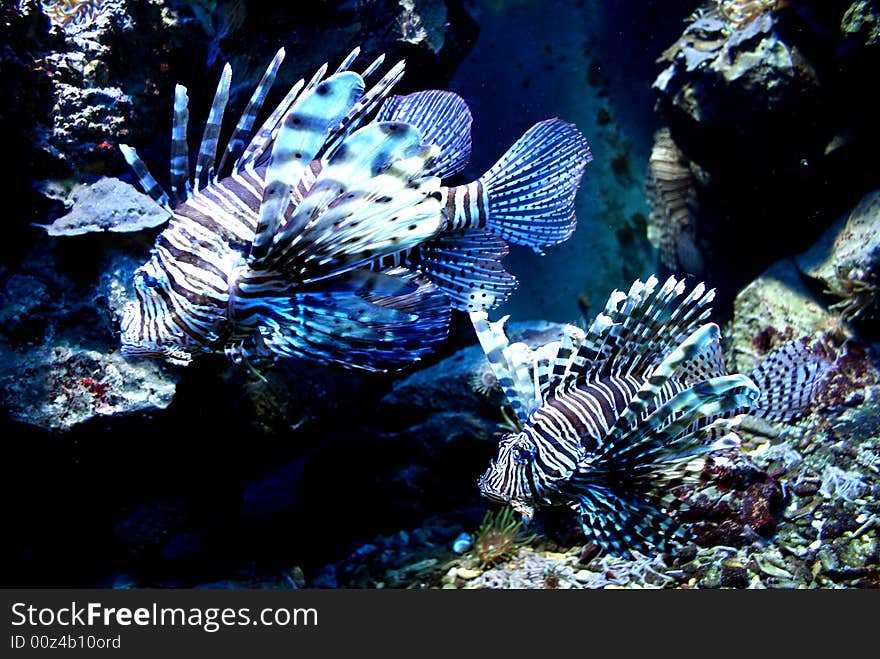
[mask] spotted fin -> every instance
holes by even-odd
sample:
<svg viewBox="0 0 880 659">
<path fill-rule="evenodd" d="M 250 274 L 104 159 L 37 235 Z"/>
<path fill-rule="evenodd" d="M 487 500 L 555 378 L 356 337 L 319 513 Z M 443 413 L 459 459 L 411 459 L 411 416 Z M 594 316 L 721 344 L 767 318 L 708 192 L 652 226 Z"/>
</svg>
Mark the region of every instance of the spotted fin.
<svg viewBox="0 0 880 659">
<path fill-rule="evenodd" d="M 370 263 L 387 255 L 411 248 L 437 234 L 442 224 L 438 189 L 440 180 L 425 173 L 440 148 L 423 146 L 417 128 L 393 121 L 368 124 L 348 137 L 321 170 L 315 182 L 275 238 L 267 259 L 272 266 L 292 273 L 302 282 L 316 281 Z"/>
<path fill-rule="evenodd" d="M 450 315 L 449 307 L 443 295 L 425 277 L 408 270 L 399 268 L 380 273 L 367 270 L 355 270 L 322 284 L 320 289 L 299 291 L 289 296 L 262 299 L 261 337 L 265 348 L 278 357 L 306 357 L 371 371 L 387 371 L 402 368 L 432 353 L 446 337 Z"/>
<path fill-rule="evenodd" d="M 363 81 L 358 74 L 346 71 L 334 75 L 304 92 L 293 105 L 282 121 L 280 131 L 273 145 L 254 239 L 248 263 L 259 269 L 267 256 L 288 205 L 291 190 L 299 181 L 304 170 L 323 147 L 329 133 L 349 111 L 363 93 Z"/>
<path fill-rule="evenodd" d="M 491 310 L 503 302 L 517 287 L 517 279 L 502 267 L 500 260 L 509 252 L 503 240 L 481 229 L 471 229 L 444 233 L 434 239 L 419 246 L 419 267 L 450 299 L 454 308 L 464 311 Z"/>
<path fill-rule="evenodd" d="M 453 92 L 437 90 L 427 90 L 404 96 L 393 96 L 384 102 L 376 117 L 376 121 L 394 121 L 403 122 L 417 127 L 421 133 L 423 142 L 441 147 L 440 155 L 431 169 L 431 173 L 443 179 L 447 178 L 462 171 L 467 164 L 471 153 L 471 131 L 472 117 L 465 100 Z"/>
<path fill-rule="evenodd" d="M 490 231 L 514 243 L 530 247 L 537 253 L 543 253 L 543 249 L 567 240 L 575 230 L 576 222 L 574 200 L 585 166 L 593 159 L 586 140 L 574 125 L 554 118 L 540 122 L 532 127 L 479 179 L 488 199 L 486 226 Z"/>
<path fill-rule="evenodd" d="M 761 389 L 761 396 L 755 408 L 749 413 L 774 421 L 792 421 L 802 416 L 820 397 L 835 366 L 836 357 L 821 342 L 811 343 L 807 336 L 785 343 L 774 350 L 754 369 L 751 376 Z"/>
</svg>

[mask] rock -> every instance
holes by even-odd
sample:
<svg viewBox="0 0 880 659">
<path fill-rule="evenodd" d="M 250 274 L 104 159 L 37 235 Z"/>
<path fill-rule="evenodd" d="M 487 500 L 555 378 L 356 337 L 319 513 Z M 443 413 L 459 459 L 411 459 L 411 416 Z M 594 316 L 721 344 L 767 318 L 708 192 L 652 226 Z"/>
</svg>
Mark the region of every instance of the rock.
<svg viewBox="0 0 880 659">
<path fill-rule="evenodd" d="M 848 216 L 838 220 L 811 249 L 796 259 L 797 265 L 804 274 L 820 281 L 831 294 L 842 299 L 830 307 L 839 310 L 844 319 L 851 319 L 876 306 L 880 295 L 880 190 L 864 196 Z"/>
<path fill-rule="evenodd" d="M 71 236 L 100 231 L 123 232 L 132 232 L 159 226 L 168 221 L 170 215 L 150 198 L 131 185 L 115 178 L 103 177 L 94 183 L 83 183 L 75 185 L 69 196 L 71 207 L 69 212 L 49 225 L 42 225 L 49 236 Z"/>
<path fill-rule="evenodd" d="M 845 3 L 729 3 L 725 12 L 706 4 L 700 18 L 691 22 L 676 43 L 660 58 L 665 67 L 652 86 L 659 96 L 656 108 L 694 176 L 699 210 L 694 223 L 697 235 L 685 245 L 697 244 L 705 266 L 704 277 L 719 289 L 719 303 L 723 305 L 770 264 L 808 248 L 849 205 L 876 184 L 878 169 L 872 154 L 880 141 L 876 100 L 869 99 L 861 80 L 877 67 L 878 55 L 869 35 L 877 13 L 874 1 Z M 823 73 L 834 69 L 833 79 Z"/>
<path fill-rule="evenodd" d="M 166 408 L 174 397 L 177 375 L 154 361 L 141 360 L 136 363 L 127 361 L 118 353 L 108 354 L 61 344 L 32 350 L 8 363 L 0 379 L 0 389 L 10 415 L 20 422 L 54 430 L 65 430 L 96 416 L 126 415 L 141 411 Z"/>
<path fill-rule="evenodd" d="M 803 336 L 815 336 L 823 332 L 839 327 L 839 322 L 835 316 L 807 287 L 792 260 L 782 260 L 773 265 L 740 292 L 735 298 L 733 318 L 725 333 L 730 341 L 731 368 L 740 373 L 750 373 L 771 350 L 785 342 Z"/>
<path fill-rule="evenodd" d="M 857 0 L 851 4 L 844 14 L 840 28 L 846 39 L 867 46 L 873 46 L 880 43 L 880 11 L 875 0 Z"/>
<path fill-rule="evenodd" d="M 457 570 L 456 576 L 461 579 L 467 581 L 474 579 L 478 577 L 482 574 L 482 570 L 477 569 L 473 569 L 460 567 Z"/>
</svg>

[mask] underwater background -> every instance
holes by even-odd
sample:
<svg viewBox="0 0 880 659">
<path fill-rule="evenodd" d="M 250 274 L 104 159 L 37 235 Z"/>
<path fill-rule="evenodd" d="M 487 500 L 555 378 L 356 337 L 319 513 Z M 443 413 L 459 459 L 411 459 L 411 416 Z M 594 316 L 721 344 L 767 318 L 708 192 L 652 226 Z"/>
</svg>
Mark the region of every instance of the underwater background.
<svg viewBox="0 0 880 659">
<path fill-rule="evenodd" d="M 367 0 L 266 7 L 262 3 L 131 0 L 45 2 L 3 2 L 0 117 L 14 166 L 4 182 L 7 236 L 0 244 L 0 381 L 6 558 L 3 585 L 134 587 L 630 587 L 875 588 L 879 586 L 880 437 L 877 304 L 880 287 L 880 109 L 874 95 L 880 61 L 880 4 L 874 0 L 549 1 Z M 578 227 L 571 239 L 540 256 L 514 245 L 504 263 L 521 284 L 493 317 L 511 314 L 510 335 L 533 345 L 554 339 L 564 323 L 589 323 L 611 293 L 651 274 L 687 276 L 717 289 L 713 319 L 721 325 L 727 361 L 745 373 L 778 344 L 805 335 L 834 348 L 840 366 L 807 417 L 794 424 L 742 423 L 743 445 L 714 479 L 682 493 L 696 542 L 676 554 L 625 559 L 603 555 L 565 515 L 544 514 L 528 527 L 482 498 L 476 484 L 505 431 L 504 401 L 465 314 L 455 314 L 449 338 L 436 354 L 399 374 L 370 374 L 307 361 L 286 361 L 259 376 L 216 355 L 183 368 L 119 355 L 118 312 L 167 215 L 135 188 L 117 144 L 133 144 L 155 172 L 167 163 L 174 83 L 187 85 L 194 127 L 207 115 L 222 65 L 232 63 L 231 114 L 237 115 L 276 49 L 288 51 L 266 106 L 274 107 L 293 82 L 360 45 L 367 58 L 407 59 L 407 73 L 395 93 L 448 88 L 465 98 L 473 116 L 473 153 L 462 180 L 478 178 L 532 123 L 554 116 L 576 124 L 593 152 L 577 197 Z"/>
</svg>

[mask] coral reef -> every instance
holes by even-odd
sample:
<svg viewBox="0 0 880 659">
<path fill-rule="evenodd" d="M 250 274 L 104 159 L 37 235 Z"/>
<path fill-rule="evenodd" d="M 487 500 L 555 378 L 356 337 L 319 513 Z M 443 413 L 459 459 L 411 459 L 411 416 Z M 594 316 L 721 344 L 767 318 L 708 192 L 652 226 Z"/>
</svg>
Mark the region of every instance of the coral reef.
<svg viewBox="0 0 880 659">
<path fill-rule="evenodd" d="M 691 19 L 680 38 L 659 58 L 664 67 L 652 85 L 658 96 L 656 108 L 692 170 L 701 204 L 696 237 L 709 280 L 723 282 L 719 298 L 725 302 L 776 259 L 794 256 L 814 243 L 833 220 L 873 187 L 879 172 L 870 154 L 880 142 L 880 130 L 870 113 L 876 114 L 876 100 L 868 97 L 861 79 L 878 64 L 878 52 L 863 33 L 876 13 L 870 3 L 771 2 L 762 0 L 741 0 L 710 3 Z M 863 285 L 855 282 L 848 290 L 849 296 L 863 297 Z"/>
</svg>

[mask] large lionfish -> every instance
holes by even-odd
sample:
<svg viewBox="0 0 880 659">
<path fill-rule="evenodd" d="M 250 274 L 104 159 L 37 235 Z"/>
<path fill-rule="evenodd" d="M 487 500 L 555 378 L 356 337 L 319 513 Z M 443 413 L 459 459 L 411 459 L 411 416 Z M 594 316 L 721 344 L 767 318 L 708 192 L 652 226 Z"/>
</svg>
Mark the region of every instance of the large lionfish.
<svg viewBox="0 0 880 659">
<path fill-rule="evenodd" d="M 749 376 L 727 373 L 721 352 L 719 327 L 707 321 L 714 292 L 699 283 L 684 299 L 685 284 L 671 277 L 661 287 L 653 276 L 644 283 L 636 281 L 626 294 L 616 291 L 586 332 L 568 324 L 561 339 L 535 351 L 520 343 L 509 344 L 501 321 L 489 323 L 485 311 L 471 314 L 479 339 L 521 424 L 521 430 L 503 437 L 497 458 L 479 480 L 480 492 L 489 499 L 510 504 L 529 519 L 537 506 L 566 506 L 576 511 L 586 537 L 614 555 L 631 556 L 631 552 L 669 551 L 689 535 L 669 514 L 684 505 L 670 493 L 674 486 L 695 478 L 707 462 L 699 455 L 738 445 L 731 416 L 745 411 L 773 420 L 792 420 L 821 389 L 834 359 L 827 352 L 798 339 L 777 348 Z"/>
<path fill-rule="evenodd" d="M 178 84 L 175 92 L 169 194 L 163 191 L 132 148 L 120 146 L 145 191 L 173 214 L 169 225 L 158 237 L 150 259 L 133 274 L 137 300 L 127 304 L 122 322 L 122 350 L 125 355 L 159 356 L 178 364 L 188 364 L 195 354 L 224 351 L 237 362 L 299 356 L 372 370 L 399 368 L 431 352 L 447 334 L 451 307 L 464 310 L 493 309 L 512 292 L 517 282 L 500 264 L 509 240 L 539 250 L 566 240 L 575 228 L 574 197 L 591 152 L 577 128 L 556 118 L 531 127 L 486 174 L 465 186 L 443 187 L 440 180 L 462 171 L 469 157 L 471 116 L 464 101 L 453 93 L 435 90 L 390 98 L 391 89 L 403 76 L 404 62 L 397 63 L 368 91 L 363 81 L 383 63 L 382 55 L 359 74 L 348 69 L 360 53 L 356 48 L 328 78 L 326 64 L 306 83 L 300 80 L 256 132 L 255 121 L 285 53 L 281 48 L 263 75 L 233 132 L 216 169 L 214 165 L 221 124 L 230 89 L 231 67 L 224 67 L 190 178 L 187 140 L 188 106 L 186 89 Z"/>
</svg>

